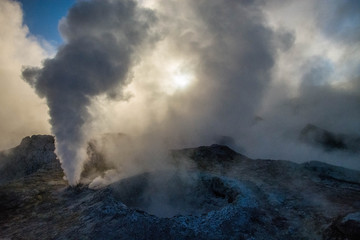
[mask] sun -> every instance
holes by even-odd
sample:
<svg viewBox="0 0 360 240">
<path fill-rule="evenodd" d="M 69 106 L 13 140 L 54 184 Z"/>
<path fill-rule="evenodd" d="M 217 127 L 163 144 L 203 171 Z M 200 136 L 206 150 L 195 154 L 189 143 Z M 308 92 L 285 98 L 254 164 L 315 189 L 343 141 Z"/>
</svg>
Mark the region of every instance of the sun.
<svg viewBox="0 0 360 240">
<path fill-rule="evenodd" d="M 167 72 L 167 91 L 168 93 L 172 94 L 178 91 L 183 91 L 189 88 L 189 87 L 194 80 L 194 77 L 190 68 L 183 63 L 179 62 L 174 62 L 176 63 L 169 64 L 166 72 Z"/>
<path fill-rule="evenodd" d="M 191 84 L 192 76 L 191 78 L 190 74 L 182 73 L 175 73 L 172 77 L 172 82 L 174 86 L 174 88 L 179 89 L 184 89 L 189 86 L 190 82 Z"/>
</svg>

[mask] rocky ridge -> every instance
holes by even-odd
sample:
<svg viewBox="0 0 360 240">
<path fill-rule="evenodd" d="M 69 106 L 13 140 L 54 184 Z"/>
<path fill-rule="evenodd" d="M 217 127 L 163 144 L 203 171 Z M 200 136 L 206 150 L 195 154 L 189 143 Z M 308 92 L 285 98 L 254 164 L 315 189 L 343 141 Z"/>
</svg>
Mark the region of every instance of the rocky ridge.
<svg viewBox="0 0 360 240">
<path fill-rule="evenodd" d="M 0 182 L 0 238 L 19 239 L 193 239 L 359 239 L 360 219 L 360 172 L 334 166 L 319 162 L 310 162 L 302 164 L 279 160 L 254 160 L 235 152 L 226 146 L 216 145 L 172 151 L 168 159 L 176 166 L 184 160 L 193 162 L 188 169 L 179 168 L 172 171 L 145 173 L 121 180 L 99 189 L 90 189 L 86 184 L 70 188 L 63 179 L 63 174 L 54 151 L 54 139 L 50 136 L 33 136 L 24 139 L 18 147 L 0 154 L 1 169 Z M 169 210 L 163 213 L 159 209 Z M 170 212 L 170 216 L 164 217 Z"/>
</svg>

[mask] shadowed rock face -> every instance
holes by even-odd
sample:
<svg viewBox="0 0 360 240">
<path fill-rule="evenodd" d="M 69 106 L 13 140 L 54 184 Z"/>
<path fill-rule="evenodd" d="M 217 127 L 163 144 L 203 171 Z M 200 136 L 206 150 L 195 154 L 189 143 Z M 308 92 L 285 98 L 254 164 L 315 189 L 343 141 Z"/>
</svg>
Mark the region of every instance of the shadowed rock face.
<svg viewBox="0 0 360 240">
<path fill-rule="evenodd" d="M 328 131 L 311 124 L 309 124 L 304 128 L 303 128 L 300 134 L 300 140 L 306 143 L 323 149 L 326 151 L 347 151 L 355 153 L 360 151 L 360 137 L 346 135 L 344 134 L 339 134 Z"/>
<path fill-rule="evenodd" d="M 26 137 L 21 141 L 20 145 L 14 148 L 1 152 L 0 153 L 0 183 L 13 180 L 24 177 L 33 173 L 34 173 L 40 169 L 47 168 L 60 167 L 59 163 L 56 159 L 54 140 L 54 136 L 42 135 L 34 135 L 30 137 Z"/>
<path fill-rule="evenodd" d="M 24 139 L 18 147 L 1 153 L 2 173 L 7 169 L 7 174 L 0 174 L 0 237 L 12 239 L 77 239 L 81 238 L 100 239 L 296 239 L 359 239 L 360 185 L 360 172 L 316 162 L 298 164 L 287 161 L 261 160 L 253 160 L 239 154 L 224 146 L 216 145 L 173 151 L 173 159 L 168 160 L 179 166 L 185 160 L 193 162 L 188 169 L 181 168 L 170 171 L 161 171 L 139 174 L 119 181 L 97 190 L 91 189 L 85 184 L 70 188 L 63 179 L 63 173 L 53 151 L 54 139 L 50 136 L 33 136 Z"/>
</svg>

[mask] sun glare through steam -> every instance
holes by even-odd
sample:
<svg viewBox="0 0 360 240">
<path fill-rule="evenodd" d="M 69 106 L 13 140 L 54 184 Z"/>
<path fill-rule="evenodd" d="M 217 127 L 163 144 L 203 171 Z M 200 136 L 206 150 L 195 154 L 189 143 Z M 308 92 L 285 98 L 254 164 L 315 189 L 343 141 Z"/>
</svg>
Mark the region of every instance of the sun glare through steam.
<svg viewBox="0 0 360 240">
<path fill-rule="evenodd" d="M 175 88 L 182 89 L 186 88 L 190 83 L 191 81 L 191 76 L 188 74 L 180 73 L 176 73 L 172 78 Z"/>
<path fill-rule="evenodd" d="M 167 93 L 172 94 L 178 91 L 183 91 L 187 89 L 190 86 L 194 79 L 194 77 L 190 72 L 189 70 L 185 68 L 185 70 L 183 64 L 171 64 L 167 71 L 166 75 L 168 80 L 167 80 L 165 85 Z"/>
</svg>

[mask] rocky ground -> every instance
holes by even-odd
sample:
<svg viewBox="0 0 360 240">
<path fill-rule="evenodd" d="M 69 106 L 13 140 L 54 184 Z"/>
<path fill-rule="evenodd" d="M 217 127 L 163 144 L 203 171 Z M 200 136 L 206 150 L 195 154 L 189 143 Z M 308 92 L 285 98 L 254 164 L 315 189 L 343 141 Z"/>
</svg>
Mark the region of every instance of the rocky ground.
<svg viewBox="0 0 360 240">
<path fill-rule="evenodd" d="M 54 151 L 54 140 L 52 136 L 38 136 L 24 138 L 19 147 L 0 153 L 0 239 L 360 239 L 360 172 L 333 166 L 318 162 L 310 162 L 302 164 L 278 160 L 254 160 L 233 151 L 226 146 L 216 145 L 172 151 L 170 157 L 174 166 L 182 166 L 168 171 L 147 172 L 124 179 L 98 189 L 91 189 L 85 184 L 70 188 L 63 179 L 63 173 Z M 191 161 L 188 167 L 184 168 L 183 161 Z"/>
</svg>

